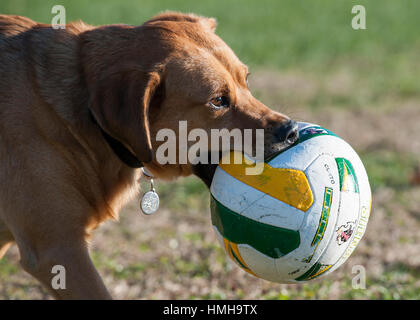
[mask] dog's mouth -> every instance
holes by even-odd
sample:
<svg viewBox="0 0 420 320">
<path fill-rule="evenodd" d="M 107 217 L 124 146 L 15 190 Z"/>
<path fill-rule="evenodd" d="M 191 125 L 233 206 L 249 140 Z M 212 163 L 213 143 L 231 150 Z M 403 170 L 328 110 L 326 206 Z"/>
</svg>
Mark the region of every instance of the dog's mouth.
<svg viewBox="0 0 420 320">
<path fill-rule="evenodd" d="M 217 168 L 218 164 L 204 164 L 198 163 L 200 164 L 193 165 L 193 173 L 198 177 L 206 184 L 208 188 L 210 188 L 213 178 Z"/>
<path fill-rule="evenodd" d="M 214 175 L 218 166 L 218 164 L 212 164 L 211 159 L 212 161 L 211 153 L 207 151 L 207 164 L 201 163 L 196 164 L 192 166 L 193 174 L 200 178 L 207 186 L 209 188 L 210 188 Z M 219 152 L 219 153 L 217 158 L 219 163 L 222 157 L 222 152 Z"/>
</svg>

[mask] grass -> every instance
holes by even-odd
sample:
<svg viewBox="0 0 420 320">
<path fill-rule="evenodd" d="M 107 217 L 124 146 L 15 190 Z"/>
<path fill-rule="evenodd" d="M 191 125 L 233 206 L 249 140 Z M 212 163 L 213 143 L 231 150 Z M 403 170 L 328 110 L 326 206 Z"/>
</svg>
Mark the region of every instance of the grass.
<svg viewBox="0 0 420 320">
<path fill-rule="evenodd" d="M 208 206 L 209 200 L 207 189 L 204 183 L 194 177 L 187 177 L 189 178 L 180 179 L 169 184 L 165 182 L 158 182 L 155 187 L 160 189 L 159 190 L 160 197 L 165 201 L 167 207 L 173 210 L 201 210 Z"/>
<path fill-rule="evenodd" d="M 0 260 L 0 280 L 4 280 L 8 277 L 15 274 L 19 271 L 19 269 L 15 262 L 9 261 L 10 260 L 6 257 L 4 257 L 4 258 Z"/>
<path fill-rule="evenodd" d="M 387 150 L 381 150 L 383 151 L 365 152 L 361 154 L 363 162 L 366 168 L 372 188 L 375 190 L 382 187 L 388 187 L 396 189 L 409 188 L 409 177 L 418 162 L 418 158 L 411 154 L 403 154 Z"/>
</svg>

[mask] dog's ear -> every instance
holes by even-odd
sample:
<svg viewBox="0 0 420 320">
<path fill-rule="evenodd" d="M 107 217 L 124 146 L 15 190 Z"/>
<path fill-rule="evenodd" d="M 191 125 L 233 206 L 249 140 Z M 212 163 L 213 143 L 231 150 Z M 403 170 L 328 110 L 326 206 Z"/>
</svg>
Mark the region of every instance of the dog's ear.
<svg viewBox="0 0 420 320">
<path fill-rule="evenodd" d="M 161 75 L 157 72 L 146 72 L 134 67 L 130 66 L 123 68 L 119 66 L 102 75 L 90 89 L 90 109 L 95 119 L 103 130 L 130 150 L 141 162 L 147 163 L 153 160 L 153 154 L 149 126 L 149 105 L 157 88 L 161 82 Z"/>
</svg>

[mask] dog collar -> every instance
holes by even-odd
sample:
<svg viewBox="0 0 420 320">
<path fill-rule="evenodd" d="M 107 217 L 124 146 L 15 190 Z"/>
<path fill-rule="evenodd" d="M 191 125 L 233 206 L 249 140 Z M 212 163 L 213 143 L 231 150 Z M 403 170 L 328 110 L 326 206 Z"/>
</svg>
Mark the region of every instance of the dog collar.
<svg viewBox="0 0 420 320">
<path fill-rule="evenodd" d="M 108 134 L 102 128 L 98 123 L 90 110 L 89 109 L 90 116 L 92 120 L 99 128 L 105 140 L 117 156 L 123 163 L 132 168 L 140 168 L 144 167 L 143 163 L 131 152 L 119 141 Z"/>
<path fill-rule="evenodd" d="M 105 140 L 113 151 L 121 161 L 131 168 L 142 168 L 143 176 L 150 180 L 150 189 L 148 192 L 144 193 L 140 201 L 140 207 L 142 211 L 145 215 L 151 215 L 155 213 L 159 208 L 160 200 L 158 195 L 154 187 L 153 175 L 145 168 L 142 162 L 119 141 L 111 136 L 103 130 L 94 117 L 91 111 L 89 109 L 90 116 L 92 120 L 99 128 Z"/>
</svg>

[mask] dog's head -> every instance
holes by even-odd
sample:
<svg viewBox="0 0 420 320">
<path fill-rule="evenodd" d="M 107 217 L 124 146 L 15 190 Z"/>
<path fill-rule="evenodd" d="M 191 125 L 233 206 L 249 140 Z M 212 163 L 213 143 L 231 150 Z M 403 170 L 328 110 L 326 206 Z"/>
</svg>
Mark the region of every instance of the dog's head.
<svg viewBox="0 0 420 320">
<path fill-rule="evenodd" d="M 125 145 L 155 176 L 164 178 L 194 173 L 201 177 L 208 185 L 211 181 L 216 165 L 203 165 L 192 162 L 189 156 L 186 161 L 162 164 L 156 154 L 166 141 L 158 134 L 164 129 L 174 132 L 177 137 L 176 144 L 183 133 L 187 135 L 194 129 L 200 129 L 211 137 L 211 129 L 238 129 L 243 133 L 245 129 L 264 129 L 264 153 L 266 157 L 292 143 L 297 139 L 297 125 L 286 116 L 270 109 L 253 97 L 248 87 L 247 80 L 249 73 L 248 68 L 240 61 L 229 47 L 215 34 L 216 20 L 209 18 L 168 12 L 157 16 L 139 27 L 123 26 L 111 26 L 94 29 L 84 35 L 81 49 L 85 74 L 90 92 L 90 108 L 100 126 L 110 135 Z M 181 151 L 179 145 L 175 148 L 177 161 Z M 184 121 L 186 132 L 181 132 L 180 121 Z M 186 150 L 196 142 L 190 140 L 186 145 Z M 254 136 L 252 149 L 257 148 Z M 207 142 L 210 150 L 210 138 Z"/>
</svg>

